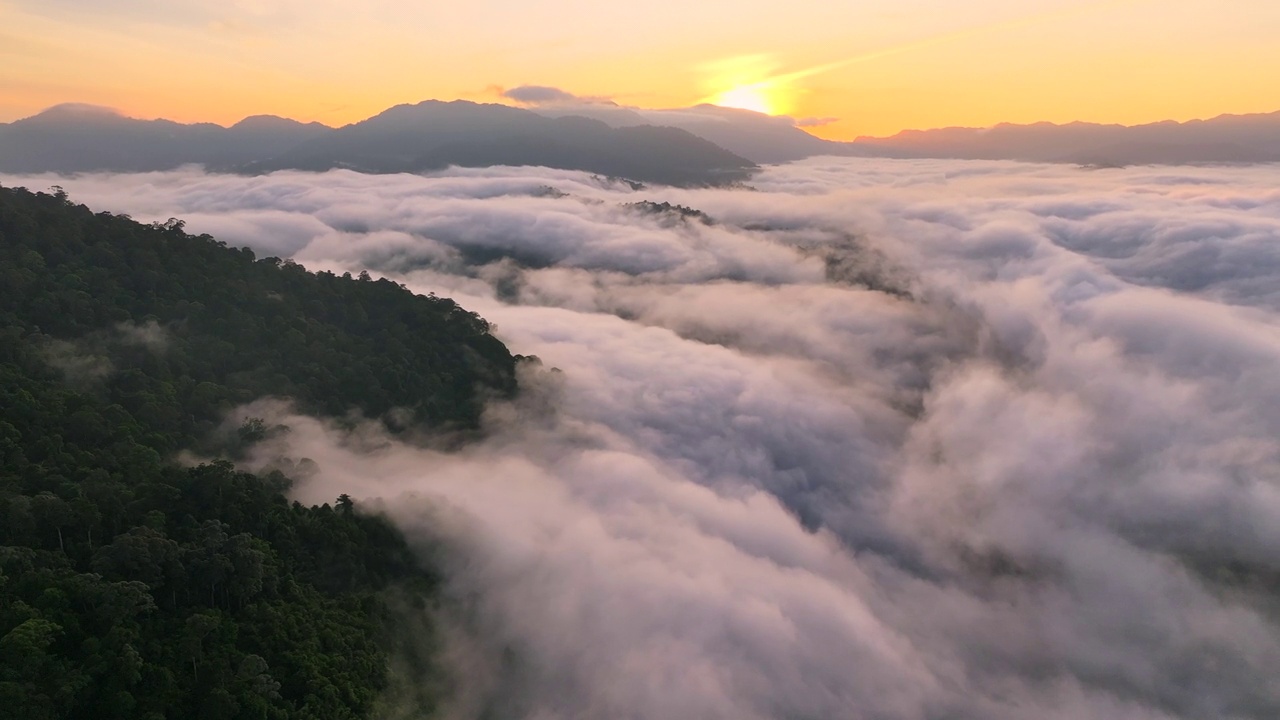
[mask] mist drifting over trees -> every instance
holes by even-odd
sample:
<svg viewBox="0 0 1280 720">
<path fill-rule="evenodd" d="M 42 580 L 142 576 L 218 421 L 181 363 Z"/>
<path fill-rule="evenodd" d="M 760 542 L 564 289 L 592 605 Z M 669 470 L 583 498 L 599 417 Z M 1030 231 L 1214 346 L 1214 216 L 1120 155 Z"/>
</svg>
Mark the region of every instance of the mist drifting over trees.
<svg viewBox="0 0 1280 720">
<path fill-rule="evenodd" d="M 189 229 L 333 273 L 368 271 L 479 312 L 512 352 L 542 358 L 522 369 L 520 396 L 488 403 L 481 437 L 459 449 L 438 449 L 365 421 L 334 421 L 295 406 L 251 405 L 268 423 L 292 428 L 241 459 L 243 469 L 267 469 L 279 455 L 312 458 L 316 468 L 289 491 L 305 504 L 349 494 L 360 506 L 380 508 L 442 575 L 439 605 L 419 613 L 444 631 L 454 691 L 443 706 L 448 717 L 1266 718 L 1280 706 L 1271 676 L 1280 659 L 1277 619 L 1277 382 L 1280 212 L 1273 167 L 1098 170 L 1013 163 L 819 158 L 763 171 L 748 190 L 641 188 L 567 171 L 499 168 L 448 171 L 435 176 L 280 173 L 251 178 L 184 172 L 60 180 L 76 200 L 150 221 L 182 216 Z M 53 177 L 4 178 L 39 188 Z"/>
</svg>

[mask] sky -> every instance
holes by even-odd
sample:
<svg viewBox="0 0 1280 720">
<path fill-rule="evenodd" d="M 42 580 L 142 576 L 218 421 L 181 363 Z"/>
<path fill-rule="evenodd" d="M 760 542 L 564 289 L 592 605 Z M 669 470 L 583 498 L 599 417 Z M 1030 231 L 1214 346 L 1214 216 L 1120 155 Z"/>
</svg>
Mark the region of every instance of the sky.
<svg viewBox="0 0 1280 720">
<path fill-rule="evenodd" d="M 1131 123 L 1280 110 L 1280 4 L 1270 0 L 858 0 L 700 0 L 653 0 L 644 4 L 594 0 L 479 0 L 465 3 L 310 0 L 0 0 L 0 121 L 13 121 L 65 101 L 112 106 L 131 116 L 229 124 L 251 114 L 272 114 L 339 125 L 367 117 L 395 104 L 433 98 L 500 102 L 503 89 L 534 84 L 644 108 L 681 107 L 708 100 L 807 119 L 829 119 L 811 131 L 833 139 L 892 134 L 902 129 L 1073 120 Z"/>
</svg>

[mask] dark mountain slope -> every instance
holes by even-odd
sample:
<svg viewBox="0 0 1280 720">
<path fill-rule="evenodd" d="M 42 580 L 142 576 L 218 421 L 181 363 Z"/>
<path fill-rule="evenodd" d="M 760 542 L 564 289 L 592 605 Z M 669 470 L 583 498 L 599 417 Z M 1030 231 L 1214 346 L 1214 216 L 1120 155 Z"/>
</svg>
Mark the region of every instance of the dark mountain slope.
<svg viewBox="0 0 1280 720">
<path fill-rule="evenodd" d="M 269 116 L 249 117 L 228 129 L 209 123 L 186 125 L 164 120 L 145 121 L 124 117 L 107 109 L 78 105 L 58 106 L 36 116 L 0 126 L 0 173 L 111 171 L 128 172 L 164 170 L 195 162 L 215 171 L 265 172 L 286 169 L 318 171 L 344 167 L 374 173 L 434 171 L 450 166 L 532 165 L 583 171 L 653 183 L 694 186 L 731 184 L 747 179 L 756 168 L 753 163 L 695 135 L 669 127 L 612 128 L 601 122 L 577 117 L 550 118 L 502 105 L 430 101 L 398 106 L 366 120 L 336 130 Z"/>
<path fill-rule="evenodd" d="M 462 102 L 427 101 L 413 105 L 403 105 L 300 145 L 272 159 L 247 166 L 247 171 L 260 172 L 283 169 L 321 170 L 347 168 L 367 172 L 418 172 L 442 169 L 448 166 L 533 165 L 581 171 L 671 185 L 719 185 L 745 180 L 755 168 L 751 162 L 690 133 L 673 128 L 639 127 L 615 129 L 599 121 L 578 117 L 551 118 L 508 106 Z"/>
<path fill-rule="evenodd" d="M 108 171 L 131 172 L 165 170 L 192 163 L 203 164 L 214 169 L 226 169 L 278 154 L 306 140 L 330 132 L 331 128 L 315 123 L 306 124 L 270 116 L 248 118 L 229 129 L 209 123 L 187 125 L 165 120 L 146 121 L 125 117 L 106 108 L 72 104 L 57 106 L 35 116 L 0 126 L 0 172 L 14 173 Z"/>
<path fill-rule="evenodd" d="M 367 718 L 388 682 L 389 655 L 411 640 L 418 654 L 431 640 L 396 632 L 386 593 L 429 601 L 435 584 L 388 522 L 361 514 L 345 494 L 334 504 L 308 508 L 285 500 L 289 479 L 278 471 L 263 476 L 241 473 L 223 460 L 191 469 L 171 462 L 179 450 L 235 454 L 274 429 L 252 420 L 227 439 L 212 432 L 230 407 L 266 395 L 292 396 L 307 411 L 337 417 L 355 408 L 374 418 L 400 407 L 427 423 L 447 427 L 474 426 L 483 396 L 514 393 L 514 359 L 480 319 L 448 300 L 416 296 L 394 283 L 310 273 L 302 267 L 182 233 L 180 222 L 151 227 L 68 203 L 64 196 L 0 188 L 0 709 L 0 715 L 34 720 Z"/>
</svg>

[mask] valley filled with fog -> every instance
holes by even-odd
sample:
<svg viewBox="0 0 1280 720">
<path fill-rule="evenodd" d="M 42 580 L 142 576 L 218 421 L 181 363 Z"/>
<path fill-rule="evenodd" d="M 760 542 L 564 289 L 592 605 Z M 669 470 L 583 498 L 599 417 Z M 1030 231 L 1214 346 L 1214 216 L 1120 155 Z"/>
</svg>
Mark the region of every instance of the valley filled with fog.
<svg viewBox="0 0 1280 720">
<path fill-rule="evenodd" d="M 831 718 L 1118 719 L 1272 717 L 1280 714 L 1280 308 L 1280 166 L 1083 168 L 1008 162 L 818 158 L 767 168 L 741 189 L 643 188 L 582 173 L 534 168 L 457 169 L 426 176 L 282 172 L 250 177 L 186 170 L 125 175 L 0 176 L 0 184 L 65 188 L 73 201 L 147 222 L 181 218 L 189 231 L 322 270 L 388 277 L 418 292 L 447 296 L 484 317 L 513 352 L 541 358 L 524 369 L 521 398 L 489 407 L 484 439 L 457 450 L 386 436 L 376 422 L 334 424 L 294 414 L 284 398 L 245 409 L 293 428 L 262 456 L 310 457 L 319 468 L 294 491 L 303 502 L 329 502 L 343 492 L 379 504 L 448 577 L 448 603 L 426 611 L 444 630 L 446 663 L 462 681 L 448 717 L 469 718 Z"/>
</svg>

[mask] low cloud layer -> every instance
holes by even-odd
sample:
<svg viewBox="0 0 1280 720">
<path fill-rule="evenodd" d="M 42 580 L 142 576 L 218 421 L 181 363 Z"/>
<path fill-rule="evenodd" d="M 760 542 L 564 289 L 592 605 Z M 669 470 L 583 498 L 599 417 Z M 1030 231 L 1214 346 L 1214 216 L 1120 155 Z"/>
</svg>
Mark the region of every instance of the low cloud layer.
<svg viewBox="0 0 1280 720">
<path fill-rule="evenodd" d="M 501 93 L 502 97 L 524 104 L 534 105 L 582 102 L 579 97 L 567 91 L 555 87 L 530 85 L 525 85 L 505 90 Z"/>
<path fill-rule="evenodd" d="M 642 189 L 567 172 L 527 169 L 458 170 L 431 177 L 280 173 L 251 179 L 186 172 L 108 177 L 0 178 L 4 184 L 63 185 L 76 201 L 149 221 L 183 216 L 187 229 L 336 272 L 366 269 L 457 300 L 491 320 L 514 351 L 542 357 L 519 404 L 491 408 L 489 439 L 452 455 L 274 410 L 294 427 L 284 451 L 319 463 L 301 499 L 327 502 L 340 493 L 385 500 L 385 510 L 450 572 L 452 652 L 468 676 L 452 718 L 877 718 L 1072 719 L 1270 718 L 1279 714 L 1280 581 L 1280 197 L 1273 167 L 1092 170 L 1009 163 L 824 159 L 770 168 L 753 181 L 757 191 Z"/>
</svg>

